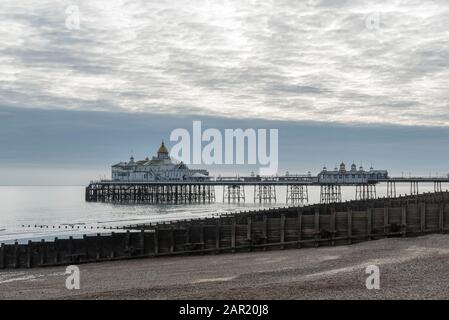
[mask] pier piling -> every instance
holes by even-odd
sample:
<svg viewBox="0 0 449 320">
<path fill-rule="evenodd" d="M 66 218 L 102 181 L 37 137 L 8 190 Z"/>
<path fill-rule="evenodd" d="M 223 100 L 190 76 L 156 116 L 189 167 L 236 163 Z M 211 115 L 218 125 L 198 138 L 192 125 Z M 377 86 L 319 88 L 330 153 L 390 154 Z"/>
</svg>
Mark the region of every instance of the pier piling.
<svg viewBox="0 0 449 320">
<path fill-rule="evenodd" d="M 306 185 L 289 185 L 287 186 L 286 199 L 286 204 L 290 203 L 294 205 L 302 205 L 307 204 L 309 200 L 308 195 L 308 186 Z"/>
</svg>

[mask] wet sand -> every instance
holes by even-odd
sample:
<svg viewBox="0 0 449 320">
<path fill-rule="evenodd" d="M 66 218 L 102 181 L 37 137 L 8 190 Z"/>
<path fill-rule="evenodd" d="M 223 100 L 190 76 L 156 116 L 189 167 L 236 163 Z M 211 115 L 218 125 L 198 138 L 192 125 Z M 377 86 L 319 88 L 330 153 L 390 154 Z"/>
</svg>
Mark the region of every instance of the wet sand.
<svg viewBox="0 0 449 320">
<path fill-rule="evenodd" d="M 430 235 L 416 238 L 396 238 L 379 240 L 348 246 L 330 247 L 247 253 L 195 256 L 170 257 L 86 264 L 79 265 L 81 276 L 81 290 L 67 290 L 65 286 L 65 267 L 42 268 L 26 270 L 0 271 L 0 299 L 206 299 L 449 299 L 449 235 Z M 380 290 L 366 290 L 365 281 L 368 276 L 365 272 L 367 265 L 377 265 L 380 269 Z"/>
</svg>

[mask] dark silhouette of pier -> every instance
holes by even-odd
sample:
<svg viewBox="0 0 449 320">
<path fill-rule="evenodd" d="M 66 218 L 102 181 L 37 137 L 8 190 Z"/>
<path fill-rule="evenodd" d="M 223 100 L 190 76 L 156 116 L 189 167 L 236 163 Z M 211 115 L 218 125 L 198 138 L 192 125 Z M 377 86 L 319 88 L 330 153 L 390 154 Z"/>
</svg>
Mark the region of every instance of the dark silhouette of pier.
<svg viewBox="0 0 449 320">
<path fill-rule="evenodd" d="M 419 185 L 423 183 L 433 183 L 435 192 L 443 192 L 443 183 L 449 183 L 449 178 L 437 177 L 393 177 L 369 179 L 363 182 L 340 181 L 331 183 L 320 181 L 319 176 L 299 176 L 256 177 L 252 176 L 243 177 L 221 177 L 198 180 L 178 181 L 117 181 L 109 180 L 93 181 L 86 187 L 85 200 L 89 202 L 129 202 L 152 203 L 210 203 L 216 201 L 215 187 L 219 186 L 223 188 L 222 202 L 246 202 L 246 192 L 248 188 L 253 188 L 254 202 L 269 203 L 277 201 L 277 188 L 286 188 L 286 202 L 299 205 L 308 203 L 309 195 L 308 186 L 320 186 L 320 203 L 337 203 L 342 201 L 341 186 L 355 186 L 355 200 L 368 200 L 377 198 L 377 184 L 386 183 L 386 197 L 397 197 L 396 185 L 401 184 L 408 184 L 410 188 L 410 195 L 419 195 Z"/>
</svg>

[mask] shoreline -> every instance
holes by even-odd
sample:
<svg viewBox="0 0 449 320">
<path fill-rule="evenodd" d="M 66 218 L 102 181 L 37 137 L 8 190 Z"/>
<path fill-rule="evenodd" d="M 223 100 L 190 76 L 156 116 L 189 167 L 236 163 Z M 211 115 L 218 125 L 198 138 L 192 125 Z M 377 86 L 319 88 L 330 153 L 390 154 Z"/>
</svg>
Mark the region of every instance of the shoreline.
<svg viewBox="0 0 449 320">
<path fill-rule="evenodd" d="M 210 218 L 179 220 L 148 225 L 142 224 L 126 227 L 126 232 L 122 229 L 109 228 L 110 234 L 83 235 L 82 239 L 71 236 L 67 239 L 54 238 L 53 242 L 40 241 L 36 242 L 30 241 L 26 244 L 1 244 L 0 253 L 0 269 L 34 268 L 44 266 L 70 265 L 76 263 L 98 262 L 122 259 L 214 253 L 277 250 L 289 248 L 329 246 L 336 246 L 391 237 L 411 237 L 433 233 L 446 233 L 448 229 L 447 221 L 449 192 L 440 192 L 404 197 L 349 201 L 349 202 L 237 212 Z"/>
</svg>

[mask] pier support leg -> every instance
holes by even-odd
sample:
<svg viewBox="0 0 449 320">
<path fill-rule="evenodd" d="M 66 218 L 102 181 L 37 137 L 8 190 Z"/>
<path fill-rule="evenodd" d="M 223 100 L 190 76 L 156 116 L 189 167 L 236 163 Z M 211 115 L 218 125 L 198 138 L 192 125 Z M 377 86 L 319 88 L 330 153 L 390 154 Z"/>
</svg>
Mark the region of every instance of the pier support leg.
<svg viewBox="0 0 449 320">
<path fill-rule="evenodd" d="M 286 199 L 286 203 L 296 204 L 299 205 L 303 205 L 308 203 L 308 187 L 304 185 L 289 185 L 288 187 L 287 185 Z"/>
<path fill-rule="evenodd" d="M 388 197 L 392 198 L 397 196 L 396 191 L 396 182 L 392 181 L 387 181 L 387 197 Z"/>
<path fill-rule="evenodd" d="M 363 184 L 359 185 L 356 185 L 356 200 L 367 200 L 374 199 L 377 197 L 376 186 L 375 184 Z"/>
<path fill-rule="evenodd" d="M 258 201 L 260 203 L 267 203 L 276 202 L 276 189 L 274 185 L 256 185 L 254 191 L 254 202 Z"/>
<path fill-rule="evenodd" d="M 227 202 L 230 203 L 232 202 L 236 202 L 240 203 L 241 201 L 245 202 L 245 193 L 244 186 L 240 185 L 228 185 L 223 187 L 223 202 Z"/>
<path fill-rule="evenodd" d="M 340 202 L 342 201 L 341 192 L 341 186 L 339 185 L 334 185 L 328 184 L 330 185 L 321 185 L 320 196 L 320 203 L 327 204 L 336 202 Z"/>
<path fill-rule="evenodd" d="M 412 181 L 410 184 L 410 195 L 415 195 L 419 194 L 419 183 L 416 181 Z"/>
<path fill-rule="evenodd" d="M 170 184 L 166 183 L 142 185 L 129 183 L 130 184 L 102 183 L 91 183 L 85 190 L 85 200 L 88 202 L 130 202 L 159 203 L 196 203 L 215 202 L 215 191 L 214 186 L 200 183 L 184 184 Z M 241 192 L 244 199 L 244 191 Z"/>
</svg>

